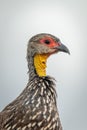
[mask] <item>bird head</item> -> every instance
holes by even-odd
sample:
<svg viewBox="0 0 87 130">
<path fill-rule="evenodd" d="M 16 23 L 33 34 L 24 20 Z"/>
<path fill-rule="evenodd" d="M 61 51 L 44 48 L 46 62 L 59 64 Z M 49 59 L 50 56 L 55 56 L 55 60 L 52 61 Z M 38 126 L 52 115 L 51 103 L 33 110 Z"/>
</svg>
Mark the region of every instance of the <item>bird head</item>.
<svg viewBox="0 0 87 130">
<path fill-rule="evenodd" d="M 27 57 L 30 56 L 34 57 L 34 65 L 36 69 L 37 74 L 40 76 L 46 76 L 46 71 L 45 73 L 46 69 L 45 71 L 46 65 L 46 61 L 49 56 L 56 53 L 61 51 L 66 53 L 70 54 L 69 50 L 66 46 L 61 43 L 60 39 L 50 34 L 42 33 L 40 34 L 38 34 L 32 37 L 29 41 L 27 52 Z M 31 56 L 30 54 L 31 52 Z"/>
<path fill-rule="evenodd" d="M 32 54 L 36 54 L 34 53 L 39 54 L 49 54 L 50 55 L 60 51 L 65 52 L 69 54 L 70 54 L 69 50 L 66 46 L 61 43 L 60 39 L 50 34 L 42 33 L 40 34 L 38 34 L 34 36 L 29 40 L 29 45 L 28 43 L 29 47 L 29 50 L 33 51 L 32 52 Z"/>
</svg>

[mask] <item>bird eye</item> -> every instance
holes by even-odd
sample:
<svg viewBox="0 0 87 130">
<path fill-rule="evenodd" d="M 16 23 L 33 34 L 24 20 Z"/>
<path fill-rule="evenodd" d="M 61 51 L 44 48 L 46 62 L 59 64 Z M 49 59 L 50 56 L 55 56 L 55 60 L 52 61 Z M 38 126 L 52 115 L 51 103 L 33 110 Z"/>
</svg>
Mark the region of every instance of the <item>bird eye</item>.
<svg viewBox="0 0 87 130">
<path fill-rule="evenodd" d="M 45 40 L 44 43 L 46 44 L 50 44 L 50 41 L 49 40 Z"/>
</svg>

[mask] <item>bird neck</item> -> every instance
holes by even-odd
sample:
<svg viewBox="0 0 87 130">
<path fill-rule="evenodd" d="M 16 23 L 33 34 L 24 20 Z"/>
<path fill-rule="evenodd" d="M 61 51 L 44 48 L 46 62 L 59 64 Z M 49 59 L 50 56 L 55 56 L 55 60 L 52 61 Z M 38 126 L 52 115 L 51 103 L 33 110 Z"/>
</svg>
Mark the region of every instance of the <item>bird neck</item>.
<svg viewBox="0 0 87 130">
<path fill-rule="evenodd" d="M 34 65 L 37 75 L 40 77 L 46 76 L 46 65 L 47 59 L 49 56 L 49 54 L 36 54 L 34 57 Z"/>
<path fill-rule="evenodd" d="M 40 77 L 46 76 L 46 66 L 47 58 L 50 56 L 47 54 L 36 54 L 32 56 L 30 56 L 32 55 L 28 56 L 28 61 L 29 75 L 29 80 L 33 79 L 34 77 L 38 75 Z"/>
</svg>

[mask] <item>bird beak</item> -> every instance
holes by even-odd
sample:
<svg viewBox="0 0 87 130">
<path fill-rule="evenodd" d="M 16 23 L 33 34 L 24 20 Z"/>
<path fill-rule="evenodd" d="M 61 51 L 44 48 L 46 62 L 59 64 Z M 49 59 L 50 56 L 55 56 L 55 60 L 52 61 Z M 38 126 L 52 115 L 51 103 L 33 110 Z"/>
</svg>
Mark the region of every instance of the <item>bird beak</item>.
<svg viewBox="0 0 87 130">
<path fill-rule="evenodd" d="M 60 51 L 70 54 L 70 52 L 68 48 L 63 44 L 62 43 L 57 47 L 58 51 Z"/>
</svg>

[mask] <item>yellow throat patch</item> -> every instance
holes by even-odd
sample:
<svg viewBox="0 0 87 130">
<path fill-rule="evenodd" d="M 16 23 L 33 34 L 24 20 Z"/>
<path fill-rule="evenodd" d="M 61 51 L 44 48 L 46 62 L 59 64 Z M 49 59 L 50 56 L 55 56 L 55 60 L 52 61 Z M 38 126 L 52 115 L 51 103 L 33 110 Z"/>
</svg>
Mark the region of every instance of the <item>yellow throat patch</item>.
<svg viewBox="0 0 87 130">
<path fill-rule="evenodd" d="M 46 64 L 47 58 L 50 56 L 47 54 L 36 54 L 34 57 L 34 65 L 37 73 L 40 77 L 45 76 L 46 76 Z"/>
</svg>

